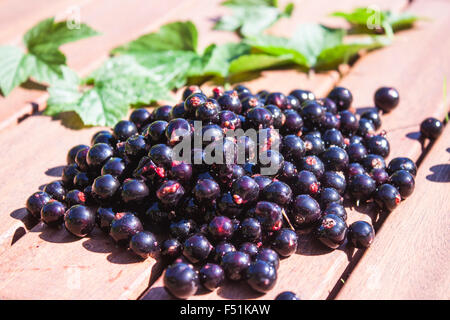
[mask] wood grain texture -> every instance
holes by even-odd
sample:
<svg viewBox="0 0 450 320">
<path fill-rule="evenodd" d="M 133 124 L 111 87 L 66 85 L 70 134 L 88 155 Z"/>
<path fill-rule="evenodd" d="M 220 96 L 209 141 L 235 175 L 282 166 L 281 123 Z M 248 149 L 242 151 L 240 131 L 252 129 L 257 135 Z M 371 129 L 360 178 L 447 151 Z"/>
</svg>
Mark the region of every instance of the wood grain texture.
<svg viewBox="0 0 450 320">
<path fill-rule="evenodd" d="M 399 89 L 401 97 L 401 103 L 392 113 L 383 116 L 383 128 L 388 130 L 387 136 L 391 145 L 391 153 L 388 160 L 398 156 L 406 156 L 417 161 L 424 147 L 421 142 L 417 140 L 420 123 L 426 116 L 433 116 L 443 119 L 449 107 L 448 102 L 443 100 L 442 79 L 450 74 L 450 67 L 446 58 L 446 53 L 450 47 L 450 40 L 444 35 L 450 26 L 449 20 L 445 18 L 449 3 L 444 2 L 426 3 L 418 1 L 407 10 L 420 15 L 432 17 L 432 22 L 421 22 L 416 29 L 398 34 L 396 40 L 391 46 L 365 56 L 354 65 L 349 73 L 338 84 L 349 88 L 354 94 L 354 105 L 360 113 L 364 107 L 373 105 L 373 95 L 376 89 L 383 85 L 391 85 Z M 281 263 L 278 275 L 278 282 L 274 289 L 264 296 L 258 296 L 244 284 L 236 285 L 227 284 L 213 293 L 194 296 L 193 299 L 253 298 L 272 299 L 280 292 L 297 288 L 296 292 L 304 299 L 326 299 L 354 257 L 358 256 L 360 252 L 344 246 L 340 249 L 329 253 L 306 235 L 301 235 L 299 254 L 292 256 Z M 358 220 L 365 220 L 376 224 L 379 217 L 375 214 L 370 205 L 349 209 L 348 224 Z M 168 299 L 171 297 L 163 290 L 162 279 L 158 280 L 142 298 L 149 299 Z M 430 47 L 440 47 L 435 51 L 433 60 L 428 59 Z M 422 75 L 434 80 L 427 83 L 422 82 Z M 396 211 L 403 211 L 403 203 Z M 423 41 L 428 42 L 425 49 Z M 412 196 L 421 198 L 417 193 Z M 406 52 L 412 53 L 405 57 Z M 426 115 L 423 107 L 426 106 Z"/>
<path fill-rule="evenodd" d="M 367 250 L 362 259 L 353 271 L 337 297 L 339 299 L 437 299 L 448 300 L 450 296 L 450 238 L 449 234 L 450 224 L 448 217 L 450 213 L 449 205 L 450 201 L 450 126 L 447 125 L 443 134 L 432 148 L 430 153 L 420 167 L 416 179 L 416 188 L 414 194 L 403 204 L 401 209 L 392 213 L 379 232 L 372 246 Z"/>
</svg>

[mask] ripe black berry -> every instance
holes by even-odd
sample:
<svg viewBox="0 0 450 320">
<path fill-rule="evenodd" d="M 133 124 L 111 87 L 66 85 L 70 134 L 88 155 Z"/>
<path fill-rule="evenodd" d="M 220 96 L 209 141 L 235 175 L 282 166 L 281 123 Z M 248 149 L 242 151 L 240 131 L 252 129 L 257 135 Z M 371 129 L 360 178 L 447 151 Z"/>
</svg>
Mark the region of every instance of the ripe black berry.
<svg viewBox="0 0 450 320">
<path fill-rule="evenodd" d="M 378 135 L 369 138 L 366 142 L 367 149 L 369 153 L 379 155 L 385 158 L 389 155 L 390 151 L 390 146 L 388 141 L 385 137 Z"/>
<path fill-rule="evenodd" d="M 97 177 L 94 181 L 92 185 L 92 195 L 96 201 L 102 204 L 110 203 L 114 198 L 120 186 L 120 182 L 116 178 L 108 174 Z"/>
<path fill-rule="evenodd" d="M 239 205 L 244 204 L 255 201 L 258 197 L 259 193 L 259 186 L 253 178 L 246 176 L 244 176 L 234 181 L 232 185 L 231 192 L 234 202 Z"/>
<path fill-rule="evenodd" d="M 149 195 L 149 190 L 147 186 L 143 181 L 135 179 L 128 179 L 124 181 L 121 190 L 121 197 L 122 201 L 126 204 L 131 204 L 134 206 L 138 206 L 146 200 Z"/>
<path fill-rule="evenodd" d="M 301 228 L 302 227 L 307 227 L 315 223 L 320 219 L 321 213 L 319 203 L 315 199 L 308 195 L 298 195 L 294 200 L 292 205 L 292 209 L 290 212 L 294 226 Z"/>
<path fill-rule="evenodd" d="M 44 205 L 41 210 L 41 220 L 51 227 L 56 227 L 60 225 L 64 220 L 64 215 L 66 210 L 66 206 L 62 203 L 58 201 L 54 200 L 51 200 Z"/>
<path fill-rule="evenodd" d="M 338 109 L 338 111 L 346 110 L 350 107 L 353 100 L 353 97 L 351 93 L 348 89 L 341 87 L 336 87 L 328 94 L 328 98 L 332 100 L 336 105 Z"/>
<path fill-rule="evenodd" d="M 95 171 L 99 171 L 104 164 L 112 157 L 114 152 L 112 147 L 110 145 L 103 143 L 99 143 L 92 146 L 87 154 L 86 159 L 86 161 L 88 165 L 90 170 Z"/>
<path fill-rule="evenodd" d="M 275 233 L 274 238 L 272 243 L 272 247 L 279 255 L 283 257 L 287 257 L 291 255 L 296 252 L 298 243 L 298 239 L 297 234 L 293 230 L 285 228 L 281 228 L 278 232 Z"/>
<path fill-rule="evenodd" d="M 203 261 L 207 259 L 213 247 L 206 237 L 200 234 L 192 235 L 192 236 L 185 240 L 184 245 L 183 254 L 191 263 L 195 263 Z"/>
<path fill-rule="evenodd" d="M 75 163 L 75 159 L 78 152 L 83 149 L 89 149 L 89 146 L 81 144 L 75 146 L 70 149 L 67 155 L 67 159 L 66 157 L 67 163 L 68 165 L 73 164 Z"/>
<path fill-rule="evenodd" d="M 413 193 L 415 186 L 415 180 L 413 175 L 407 171 L 405 170 L 399 170 L 390 176 L 389 181 L 390 184 L 397 188 L 403 200 L 404 199 L 408 197 Z"/>
<path fill-rule="evenodd" d="M 209 234 L 212 238 L 213 239 L 217 241 L 226 240 L 232 237 L 234 229 L 230 218 L 223 216 L 215 216 L 211 221 L 208 226 L 208 230 Z"/>
<path fill-rule="evenodd" d="M 338 216 L 331 214 L 323 216 L 318 227 L 313 231 L 317 239 L 330 248 L 335 249 L 344 243 L 346 237 L 347 231 L 347 226 L 344 220 L 343 220 Z"/>
<path fill-rule="evenodd" d="M 399 102 L 399 95 L 398 91 L 394 88 L 390 87 L 380 87 L 375 93 L 374 100 L 376 107 L 380 109 L 384 112 L 387 113 L 394 109 L 398 104 Z"/>
<path fill-rule="evenodd" d="M 62 181 L 53 181 L 45 186 L 43 190 L 45 192 L 52 198 L 60 202 L 63 202 L 65 198 L 66 193 L 66 189 L 65 189 Z"/>
<path fill-rule="evenodd" d="M 392 159 L 389 163 L 388 168 L 387 166 L 386 171 L 391 175 L 397 171 L 400 170 L 405 170 L 412 174 L 414 176 L 416 176 L 417 172 L 417 168 L 415 163 L 411 159 L 404 157 L 399 157 Z"/>
<path fill-rule="evenodd" d="M 162 184 L 156 192 L 156 196 L 161 202 L 162 203 L 171 207 L 175 207 L 184 195 L 185 194 L 185 190 L 179 182 L 171 180 L 168 180 Z"/>
<path fill-rule="evenodd" d="M 86 198 L 84 193 L 83 192 L 76 189 L 69 191 L 66 195 L 65 199 L 65 203 L 66 203 L 68 207 L 79 204 L 84 205 L 86 204 Z"/>
<path fill-rule="evenodd" d="M 119 141 L 125 141 L 130 137 L 138 133 L 138 130 L 136 126 L 133 122 L 126 120 L 120 120 L 114 127 L 113 134 L 115 139 Z"/>
<path fill-rule="evenodd" d="M 224 270 L 219 265 L 211 263 L 206 263 L 199 271 L 199 275 L 200 283 L 207 289 L 211 291 L 212 291 L 219 287 L 224 282 L 225 276 Z"/>
<path fill-rule="evenodd" d="M 375 233 L 373 227 L 368 223 L 364 221 L 356 221 L 349 226 L 347 236 L 349 241 L 354 247 L 359 248 L 366 248 L 370 246 L 374 239 Z"/>
<path fill-rule="evenodd" d="M 159 253 L 160 249 L 157 241 L 155 237 L 151 232 L 147 231 L 140 231 L 132 236 L 130 242 L 129 246 L 132 251 L 136 254 L 145 259 L 149 257 L 153 257 L 156 258 Z"/>
<path fill-rule="evenodd" d="M 100 207 L 97 210 L 96 219 L 96 223 L 99 228 L 104 232 L 108 234 L 109 234 L 111 228 L 111 224 L 115 217 L 115 213 L 113 212 L 112 208 Z"/>
<path fill-rule="evenodd" d="M 389 212 L 393 211 L 401 202 L 401 196 L 399 192 L 395 187 L 390 184 L 384 184 L 379 186 L 374 193 L 373 197 L 375 202 L 380 208 Z"/>
<path fill-rule="evenodd" d="M 275 268 L 270 264 L 262 260 L 257 260 L 250 264 L 246 271 L 245 276 L 246 282 L 255 290 L 262 293 L 266 293 L 274 287 L 277 279 L 277 272 Z"/>
<path fill-rule="evenodd" d="M 125 212 L 116 213 L 114 220 L 111 223 L 110 236 L 120 245 L 128 245 L 129 242 L 132 236 L 143 230 L 142 224 L 138 217 L 131 213 Z"/>
<path fill-rule="evenodd" d="M 224 271 L 227 278 L 234 281 L 241 280 L 245 275 L 245 273 L 250 264 L 250 257 L 246 253 L 238 251 L 232 251 L 226 253 L 222 258 L 221 265 Z"/>
<path fill-rule="evenodd" d="M 442 122 L 437 119 L 433 118 L 427 118 L 421 123 L 420 130 L 421 136 L 424 138 L 432 139 L 432 140 L 436 139 L 441 135 L 443 130 L 443 126 Z"/>
<path fill-rule="evenodd" d="M 352 197 L 357 201 L 361 200 L 365 201 L 370 198 L 372 194 L 376 188 L 376 183 L 369 175 L 363 174 L 358 174 L 350 179 L 349 187 L 348 189 Z"/>
<path fill-rule="evenodd" d="M 266 201 L 261 201 L 256 204 L 254 211 L 255 218 L 261 223 L 262 230 L 271 232 L 272 231 L 276 231 L 280 229 L 282 225 L 283 213 L 282 208 L 275 203 Z"/>
<path fill-rule="evenodd" d="M 288 291 L 284 291 L 276 296 L 275 300 L 300 300 L 300 299 L 294 292 Z"/>
<path fill-rule="evenodd" d="M 136 126 L 139 131 L 142 127 L 151 122 L 151 114 L 147 109 L 143 108 L 137 108 L 139 109 L 134 109 L 130 116 L 129 120 L 133 122 Z"/>
<path fill-rule="evenodd" d="M 182 244 L 176 239 L 174 238 L 170 238 L 166 240 L 161 244 L 161 248 L 160 254 L 161 252 L 161 257 L 167 260 L 168 261 L 172 261 L 181 256 L 183 249 Z"/>
<path fill-rule="evenodd" d="M 34 218 L 39 220 L 41 217 L 41 210 L 50 200 L 51 202 L 51 197 L 45 192 L 41 192 L 39 191 L 34 193 L 27 199 L 26 204 L 26 208 L 27 210 Z"/>
<path fill-rule="evenodd" d="M 198 274 L 194 269 L 192 265 L 185 263 L 179 262 L 171 265 L 166 269 L 163 280 L 165 289 L 170 293 L 177 298 L 182 299 L 186 299 L 197 292 L 199 283 Z"/>
<path fill-rule="evenodd" d="M 262 198 L 267 201 L 273 202 L 283 207 L 289 204 L 292 200 L 292 191 L 290 187 L 286 183 L 279 181 L 274 181 L 266 186 L 262 191 Z"/>
<path fill-rule="evenodd" d="M 72 234 L 78 237 L 83 237 L 87 235 L 94 229 L 95 225 L 95 212 L 91 209 L 82 205 L 75 205 L 70 208 L 66 213 L 64 217 L 65 226 L 68 231 Z"/>
</svg>

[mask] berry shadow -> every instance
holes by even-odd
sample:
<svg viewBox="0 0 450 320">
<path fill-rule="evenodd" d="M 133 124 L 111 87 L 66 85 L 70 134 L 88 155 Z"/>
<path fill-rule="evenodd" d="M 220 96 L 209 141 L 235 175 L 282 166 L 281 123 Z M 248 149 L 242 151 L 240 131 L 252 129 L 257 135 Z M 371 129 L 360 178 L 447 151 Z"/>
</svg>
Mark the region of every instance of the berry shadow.
<svg viewBox="0 0 450 320">
<path fill-rule="evenodd" d="M 159 286 L 157 287 L 153 287 L 148 290 L 141 298 L 140 296 L 140 300 L 173 300 L 174 298 L 168 293 L 164 287 Z"/>
<path fill-rule="evenodd" d="M 227 280 L 222 286 L 217 289 L 217 295 L 223 298 L 228 299 L 236 299 L 240 300 L 245 299 L 255 299 L 264 295 L 257 292 L 250 288 L 250 286 L 244 281 L 234 282 Z"/>
<path fill-rule="evenodd" d="M 428 169 L 434 174 L 430 174 L 426 176 L 426 179 L 430 181 L 435 182 L 445 183 L 450 182 L 450 164 L 442 164 L 438 165 L 435 165 Z"/>
<path fill-rule="evenodd" d="M 372 106 L 370 107 L 361 107 L 355 108 L 355 110 L 356 114 L 361 115 L 366 112 L 374 110 L 376 110 L 376 108 Z"/>
<path fill-rule="evenodd" d="M 33 232 L 41 232 L 38 237 L 43 240 L 52 243 L 69 243 L 79 241 L 80 239 L 66 231 L 63 225 L 57 228 L 53 228 L 49 227 L 42 222 L 30 231 Z"/>
<path fill-rule="evenodd" d="M 56 167 L 50 168 L 45 171 L 45 174 L 49 176 L 56 177 L 61 177 L 63 170 L 65 166 L 58 166 Z"/>
</svg>

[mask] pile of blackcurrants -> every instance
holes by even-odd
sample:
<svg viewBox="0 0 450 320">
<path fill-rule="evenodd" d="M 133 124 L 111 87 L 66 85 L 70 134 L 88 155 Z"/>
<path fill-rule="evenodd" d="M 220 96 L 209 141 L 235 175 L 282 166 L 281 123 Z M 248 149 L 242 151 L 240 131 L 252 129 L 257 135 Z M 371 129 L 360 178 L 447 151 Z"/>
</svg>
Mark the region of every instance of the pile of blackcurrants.
<svg viewBox="0 0 450 320">
<path fill-rule="evenodd" d="M 387 166 L 384 159 L 390 154 L 390 147 L 384 133 L 376 133 L 381 125 L 381 114 L 391 111 L 399 102 L 398 92 L 392 88 L 380 88 L 375 95 L 375 107 L 359 117 L 349 110 L 353 99 L 350 90 L 340 87 L 334 88 L 327 98 L 317 99 L 311 91 L 294 90 L 287 97 L 283 93 L 263 91 L 253 94 L 244 85 L 238 85 L 231 91 L 216 87 L 209 98 L 196 86 L 186 87 L 182 102 L 174 106 L 160 106 L 151 112 L 144 108 L 135 109 L 128 120 L 119 121 L 111 131 L 103 130 L 92 136 L 91 146 L 78 145 L 69 150 L 61 180 L 47 184 L 42 192 L 37 192 L 28 198 L 26 206 L 31 215 L 52 227 L 64 226 L 67 231 L 79 238 L 88 235 L 96 225 L 118 243 L 143 258 L 151 257 L 164 260 L 168 265 L 164 275 L 164 286 L 175 297 L 186 298 L 196 292 L 200 284 L 210 291 L 220 286 L 226 278 L 232 281 L 244 280 L 256 291 L 265 293 L 275 286 L 280 257 L 287 257 L 297 252 L 298 238 L 296 231 L 310 232 L 326 246 L 334 250 L 345 243 L 356 248 L 367 248 L 374 240 L 374 228 L 368 223 L 360 220 L 347 227 L 344 197 L 354 203 L 373 201 L 381 212 L 390 212 L 413 192 L 417 165 L 409 158 L 394 158 Z M 191 149 L 185 161 L 175 160 L 174 150 L 179 143 L 194 140 L 195 136 L 207 132 L 211 141 Z M 239 128 L 265 132 L 264 138 L 252 139 L 247 136 L 231 138 L 226 134 Z M 205 163 L 206 153 L 211 146 L 223 152 L 223 162 Z M 252 150 L 270 160 L 264 164 L 250 161 Z M 239 164 L 236 158 L 238 144 L 245 152 L 245 160 Z M 194 129 L 196 120 L 202 123 L 201 133 Z M 270 166 L 274 171 L 268 175 L 260 174 Z M 292 294 L 283 294 L 280 298 L 297 298 Z"/>
</svg>

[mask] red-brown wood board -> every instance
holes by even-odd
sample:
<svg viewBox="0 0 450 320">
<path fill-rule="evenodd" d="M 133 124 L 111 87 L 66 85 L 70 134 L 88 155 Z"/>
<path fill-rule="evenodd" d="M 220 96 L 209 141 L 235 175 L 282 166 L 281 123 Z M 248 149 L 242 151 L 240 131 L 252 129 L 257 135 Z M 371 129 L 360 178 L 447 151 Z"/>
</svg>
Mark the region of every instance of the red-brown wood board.
<svg viewBox="0 0 450 320">
<path fill-rule="evenodd" d="M 43 116 L 32 116 L 17 125 L 16 118 L 27 111 L 29 101 L 37 101 L 45 107 L 46 91 L 17 88 L 6 98 L 0 98 L 0 144 L 7 147 L 0 150 L 0 175 L 9 183 L 0 185 L 0 207 L 2 211 L 0 230 L 0 299 L 135 299 L 141 296 L 145 299 L 163 299 L 170 298 L 162 287 L 161 266 L 152 259 L 141 262 L 129 252 L 115 246 L 112 240 L 98 230 L 85 239 L 76 239 L 63 230 L 54 230 L 40 223 L 35 226 L 26 218 L 26 211 L 23 207 L 26 198 L 40 186 L 58 178 L 67 151 L 72 145 L 89 142 L 90 136 L 101 128 L 93 128 L 74 131 L 66 128 L 59 122 Z M 420 121 L 428 115 L 443 119 L 448 110 L 448 101 L 443 101 L 443 79 L 450 76 L 450 66 L 447 57 L 450 47 L 450 40 L 444 35 L 450 26 L 446 16 L 450 9 L 450 2 L 417 0 L 407 7 L 407 1 L 368 1 L 348 0 L 336 2 L 321 1 L 296 1 L 297 8 L 292 19 L 284 19 L 269 30 L 275 34 L 288 34 L 297 23 L 311 21 L 342 25 L 342 21 L 326 15 L 335 10 L 348 10 L 358 6 L 377 4 L 382 8 L 406 9 L 420 16 L 433 17 L 428 21 L 420 21 L 415 29 L 398 33 L 392 45 L 364 56 L 340 79 L 339 73 L 333 71 L 309 77 L 296 71 L 267 71 L 259 78 L 246 84 L 253 90 L 267 89 L 288 92 L 294 88 L 307 88 L 322 96 L 338 83 L 351 89 L 354 94 L 354 108 L 371 106 L 374 92 L 381 85 L 392 85 L 399 89 L 402 101 L 395 111 L 383 117 L 383 128 L 387 130 L 392 152 L 389 158 L 402 155 L 416 160 L 422 155 L 423 147 L 416 139 Z M 103 35 L 64 46 L 68 64 L 81 74 L 87 74 L 103 61 L 111 48 L 157 28 L 166 22 L 193 19 L 199 30 L 199 44 L 202 49 L 212 41 L 218 43 L 237 40 L 236 35 L 226 32 L 211 31 L 211 18 L 227 12 L 217 1 L 188 0 L 159 2 L 147 1 L 122 2 L 116 1 L 79 1 L 82 20 L 100 31 Z M 283 290 L 296 291 L 303 299 L 324 299 L 341 283 L 340 279 L 362 255 L 342 292 L 342 298 L 359 298 L 357 286 L 363 285 L 364 270 L 357 276 L 360 267 L 370 271 L 373 266 L 389 271 L 384 265 L 395 264 L 402 254 L 395 251 L 403 247 L 401 242 L 390 250 L 389 261 L 372 258 L 366 268 L 365 260 L 372 251 L 381 252 L 380 242 L 386 245 L 399 238 L 395 227 L 387 228 L 394 216 L 406 216 L 405 209 L 412 206 L 422 208 L 427 205 L 419 191 L 402 203 L 393 216 L 386 219 L 374 245 L 364 254 L 344 248 L 329 252 L 305 235 L 301 235 L 298 253 L 281 262 L 276 287 L 266 295 L 257 295 L 244 284 L 226 284 L 215 292 L 191 297 L 195 299 L 251 298 L 270 299 Z M 409 286 L 409 297 L 425 297 L 449 298 L 448 270 L 445 266 L 447 256 L 435 253 L 436 267 L 425 269 L 432 274 L 425 283 L 418 280 L 419 285 L 426 283 L 427 295 L 418 294 L 414 286 Z M 47 9 L 30 11 L 12 2 L 8 5 L 28 18 L 27 23 L 21 20 L 18 30 L 22 32 L 47 15 L 64 12 L 65 6 L 49 0 Z M 419 170 L 428 172 L 427 164 L 435 165 L 434 154 L 443 157 L 437 146 L 448 144 L 448 131 L 430 150 Z M 435 208 L 444 207 L 448 201 L 448 193 L 436 186 L 433 193 L 428 193 Z M 369 208 L 350 209 L 348 221 L 376 219 Z M 22 34 L 4 31 L 0 35 L 1 43 L 17 43 Z M 397 288 L 408 280 L 403 276 L 386 293 L 387 298 L 396 298 Z M 423 226 L 415 220 L 410 223 L 419 235 Z M 437 246 L 443 242 L 436 241 L 426 250 L 446 250 Z M 418 175 L 415 185 L 419 186 L 426 177 L 424 173 Z M 369 297 L 383 298 L 383 290 L 379 290 Z M 448 167 L 444 167 L 438 177 L 448 175 Z M 429 217 L 426 221 L 436 225 L 439 221 Z M 433 50 L 433 59 L 430 59 L 430 48 L 439 48 Z M 66 1 L 68 6 L 77 1 Z M 198 4 L 203 8 L 199 14 Z"/>
</svg>

